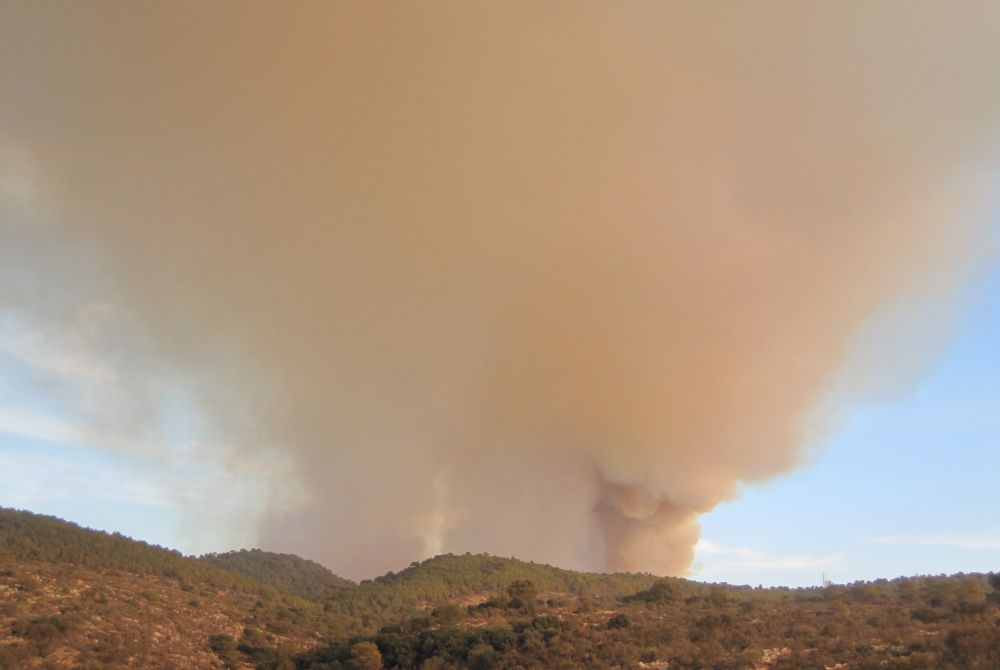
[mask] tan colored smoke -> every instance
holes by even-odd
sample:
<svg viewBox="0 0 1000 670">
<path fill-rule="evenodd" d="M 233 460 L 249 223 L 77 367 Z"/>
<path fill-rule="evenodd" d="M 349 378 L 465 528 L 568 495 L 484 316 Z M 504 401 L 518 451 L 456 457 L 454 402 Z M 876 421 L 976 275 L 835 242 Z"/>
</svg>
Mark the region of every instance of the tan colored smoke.
<svg viewBox="0 0 1000 670">
<path fill-rule="evenodd" d="M 193 386 L 214 429 L 243 450 L 276 450 L 295 467 L 305 505 L 268 514 L 260 528 L 264 545 L 313 556 L 348 576 L 368 576 L 438 551 L 487 551 L 584 568 L 686 572 L 698 533 L 697 516 L 733 495 L 738 482 L 759 482 L 796 466 L 808 437 L 804 421 L 837 379 L 860 329 L 899 300 L 947 285 L 977 239 L 982 194 L 968 177 L 989 157 L 1000 99 L 1000 14 L 993 3 L 570 3 L 5 3 L 0 20 L 0 132 L 30 160 L 48 223 L 4 224 L 32 290 L 17 293 L 22 304 L 52 304 L 85 282 L 131 324 L 103 343 L 130 370 L 169 369 Z M 56 247 L 99 266 L 83 273 L 56 262 Z"/>
</svg>

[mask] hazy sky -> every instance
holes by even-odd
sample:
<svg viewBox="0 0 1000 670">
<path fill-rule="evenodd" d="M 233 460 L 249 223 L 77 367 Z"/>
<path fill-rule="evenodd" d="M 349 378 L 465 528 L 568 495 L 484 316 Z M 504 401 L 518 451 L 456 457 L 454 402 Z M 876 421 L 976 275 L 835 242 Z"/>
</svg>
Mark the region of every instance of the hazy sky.
<svg viewBox="0 0 1000 670">
<path fill-rule="evenodd" d="M 593 570 L 642 570 L 732 581 L 814 583 L 822 571 L 835 579 L 986 567 L 998 555 L 995 480 L 997 380 L 997 132 L 1000 127 L 1000 13 L 993 3 L 818 4 L 776 3 L 318 3 L 160 4 L 7 2 L 0 6 L 0 427 L 4 503 L 49 512 L 194 551 L 248 544 L 301 553 L 353 578 L 369 576 L 442 551 L 485 551 Z"/>
<path fill-rule="evenodd" d="M 886 399 L 851 406 L 847 420 L 826 440 L 821 441 L 808 465 L 766 485 L 746 489 L 740 498 L 702 517 L 704 531 L 693 577 L 733 583 L 815 585 L 823 574 L 836 581 L 907 575 L 996 570 L 1000 562 L 1000 486 L 1000 340 L 1000 271 L 995 273 L 969 288 L 969 297 L 952 339 L 922 373 L 918 384 Z M 259 486 L 228 475 L 221 464 L 204 473 L 204 462 L 148 460 L 77 441 L 63 411 L 27 379 L 37 373 L 20 358 L 4 351 L 0 367 L 0 504 L 61 516 L 92 527 L 123 532 L 134 537 L 191 552 L 217 551 L 255 543 L 252 519 L 259 511 Z M 231 494 L 224 506 L 210 493 L 222 478 Z M 205 532 L 193 536 L 190 516 L 206 516 Z M 175 499 L 176 489 L 186 490 L 187 500 Z"/>
</svg>

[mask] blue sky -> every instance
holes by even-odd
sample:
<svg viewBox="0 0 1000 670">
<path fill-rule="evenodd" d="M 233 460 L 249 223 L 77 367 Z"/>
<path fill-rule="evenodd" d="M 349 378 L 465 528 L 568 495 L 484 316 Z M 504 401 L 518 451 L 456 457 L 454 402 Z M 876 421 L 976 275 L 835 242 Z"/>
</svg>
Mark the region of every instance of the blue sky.
<svg viewBox="0 0 1000 670">
<path fill-rule="evenodd" d="M 167 409 L 168 425 L 158 427 L 155 445 L 137 441 L 133 431 L 119 433 L 89 425 L 87 417 L 99 412 L 91 403 L 115 401 L 116 373 L 73 337 L 56 341 L 15 317 L 0 320 L 0 505 L 59 516 L 93 528 L 120 532 L 138 539 L 191 552 L 224 550 L 253 543 L 255 521 L 264 501 L 267 478 L 244 469 L 236 471 L 221 461 L 205 460 L 203 453 L 220 453 L 219 449 L 203 449 L 194 437 L 193 413 L 183 406 Z"/>
<path fill-rule="evenodd" d="M 703 518 L 704 539 L 700 549 L 698 578 L 741 583 L 818 584 L 824 571 L 834 582 L 907 575 L 1000 570 L 1000 397 L 1000 272 L 995 270 L 986 280 L 972 285 L 952 338 L 915 384 L 889 398 L 855 402 L 832 434 L 818 446 L 810 464 L 765 485 L 746 488 L 738 500 L 725 504 Z"/>
<path fill-rule="evenodd" d="M 963 310 L 945 347 L 924 367 L 916 383 L 879 398 L 854 401 L 830 434 L 813 446 L 807 465 L 768 483 L 744 488 L 740 497 L 705 515 L 693 577 L 731 583 L 817 585 L 823 574 L 837 582 L 903 575 L 1000 570 L 1000 347 L 1000 269 L 967 287 Z M 220 462 L 204 463 L 197 446 L 182 429 L 172 434 L 167 462 L 134 445 L 123 445 L 117 436 L 81 432 L 71 395 L 42 382 L 54 374 L 65 383 L 99 383 L 107 373 L 72 350 L 47 350 L 19 334 L 25 324 L 5 322 L 4 345 L 0 350 L 0 505 L 31 509 L 190 552 L 215 551 L 254 543 L 253 526 L 265 499 L 266 480 L 249 472 L 235 473 Z M 192 534 L 191 518 L 197 518 L 202 532 Z"/>
</svg>

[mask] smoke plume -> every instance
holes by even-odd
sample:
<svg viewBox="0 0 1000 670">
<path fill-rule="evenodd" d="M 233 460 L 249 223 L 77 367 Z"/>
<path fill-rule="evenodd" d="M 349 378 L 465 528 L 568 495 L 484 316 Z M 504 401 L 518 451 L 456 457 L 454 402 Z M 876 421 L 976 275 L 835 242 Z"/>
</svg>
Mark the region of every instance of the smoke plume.
<svg viewBox="0 0 1000 670">
<path fill-rule="evenodd" d="M 105 304 L 111 316 L 94 342 L 136 386 L 119 420 L 141 426 L 158 405 L 146 379 L 169 373 L 192 390 L 208 434 L 236 449 L 227 459 L 271 452 L 291 470 L 278 487 L 295 491 L 300 504 L 271 507 L 259 524 L 262 545 L 313 557 L 348 577 L 369 576 L 439 551 L 487 551 L 581 568 L 683 574 L 691 563 L 698 516 L 734 495 L 739 482 L 760 482 L 796 467 L 811 436 L 808 419 L 832 391 L 862 328 L 900 303 L 952 285 L 976 254 L 987 191 L 976 176 L 992 157 L 1000 93 L 1000 16 L 996 3 L 450 2 L 415 3 L 5 2 L 0 10 L 0 138 L 6 303 L 49 322 L 81 303 Z"/>
</svg>

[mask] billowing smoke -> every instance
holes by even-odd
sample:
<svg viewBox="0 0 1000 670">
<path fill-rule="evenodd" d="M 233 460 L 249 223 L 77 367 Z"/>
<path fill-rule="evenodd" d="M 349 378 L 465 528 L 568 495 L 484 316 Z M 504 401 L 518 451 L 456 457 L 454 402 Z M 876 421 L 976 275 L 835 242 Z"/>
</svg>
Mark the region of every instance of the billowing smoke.
<svg viewBox="0 0 1000 670">
<path fill-rule="evenodd" d="M 86 298 L 115 314 L 94 341 L 136 385 L 121 419 L 139 426 L 158 403 L 144 379 L 169 373 L 193 392 L 208 434 L 244 455 L 276 453 L 294 473 L 281 482 L 301 503 L 270 508 L 259 526 L 262 545 L 308 555 L 349 576 L 369 576 L 436 552 L 491 551 L 580 568 L 684 573 L 691 562 L 699 515 L 734 495 L 739 482 L 761 482 L 798 465 L 818 403 L 828 401 L 863 327 L 902 302 L 949 289 L 980 247 L 986 188 L 982 188 L 1000 108 L 1000 16 L 996 3 L 574 2 L 88 3 L 5 2 L 0 13 L 0 130 L 4 160 L 5 300 L 43 320 Z"/>
</svg>

